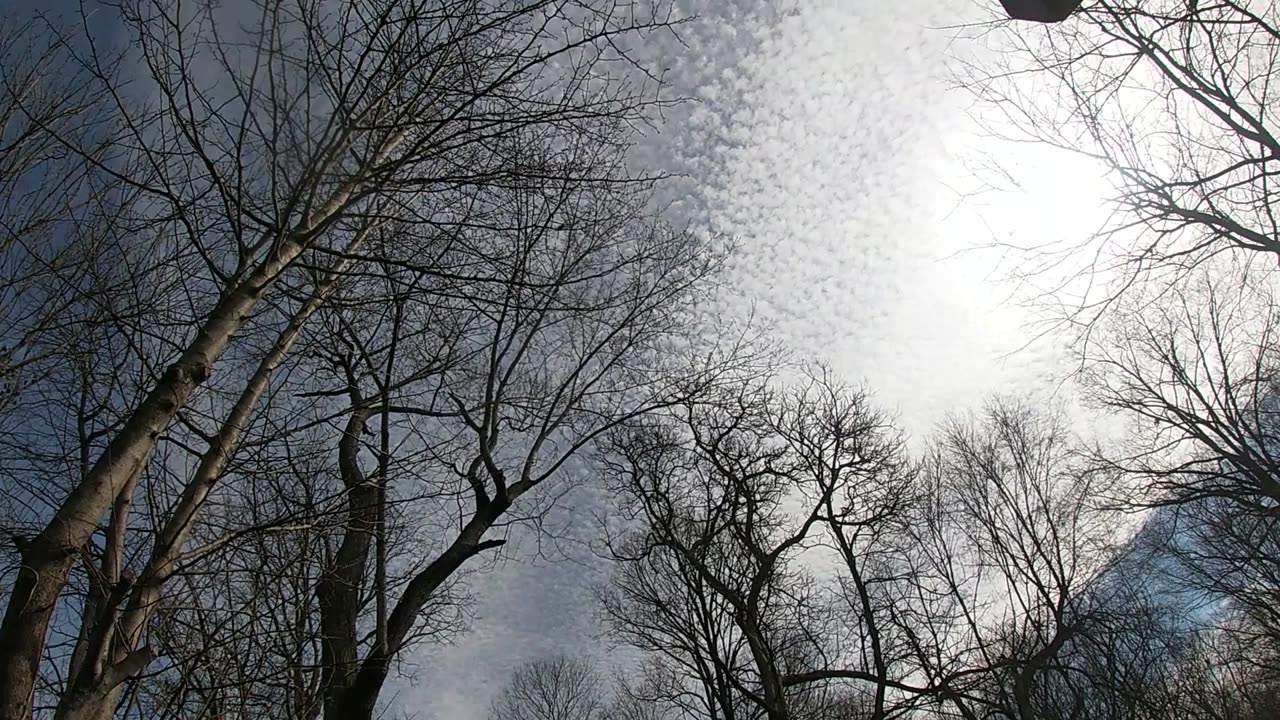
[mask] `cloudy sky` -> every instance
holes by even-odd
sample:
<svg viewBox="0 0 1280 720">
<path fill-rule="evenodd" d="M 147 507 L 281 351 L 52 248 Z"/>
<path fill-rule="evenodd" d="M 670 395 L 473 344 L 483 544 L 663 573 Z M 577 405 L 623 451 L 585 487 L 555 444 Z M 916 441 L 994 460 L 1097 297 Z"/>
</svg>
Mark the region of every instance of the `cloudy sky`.
<svg viewBox="0 0 1280 720">
<path fill-rule="evenodd" d="M 667 113 L 666 123 L 643 140 L 635 161 L 683 175 L 665 188 L 674 221 L 736 238 L 741 245 L 722 304 L 723 313 L 764 322 L 802 358 L 825 362 L 851 382 L 863 382 L 918 440 L 946 413 L 976 406 L 990 392 L 1051 387 L 1067 373 L 1062 343 L 1051 338 L 1028 345 L 1033 317 L 1009 302 L 995 253 L 975 249 L 999 241 L 1046 242 L 1084 234 L 1101 209 L 1102 183 L 1061 156 L 993 144 L 977 133 L 964 93 L 947 89 L 956 58 L 982 50 L 955 26 L 994 17 L 998 0 L 677 0 L 685 16 L 696 16 L 679 33 L 642 49 L 667 72 L 672 93 L 697 99 Z M 475 605 L 472 629 L 448 646 L 420 646 L 402 665 L 391 707 L 400 716 L 464 720 L 482 719 L 504 673 L 523 661 L 557 652 L 590 656 L 606 667 L 617 657 L 601 638 L 591 592 L 608 570 L 589 550 L 597 503 L 588 489 L 557 509 L 563 537 L 553 548 L 527 541 L 517 545 L 517 559 L 471 577 Z M 971 197 L 969 161 L 988 154 L 1014 170 L 1020 189 Z M 45 7 L 48 0 L 16 0 L 20 7 Z"/>
<path fill-rule="evenodd" d="M 754 314 L 802 357 L 827 362 L 850 381 L 864 381 L 915 438 L 921 437 L 945 413 L 975 406 L 989 392 L 1053 386 L 1066 372 L 1062 343 L 1049 339 L 1023 347 L 1034 334 L 1027 312 L 1008 302 L 995 253 L 972 250 L 997 241 L 1045 242 L 1081 234 L 1100 209 L 1101 182 L 1060 156 L 994 144 L 976 133 L 963 93 L 947 90 L 956 57 L 981 50 L 953 27 L 990 16 L 999 3 L 985 0 L 682 0 L 684 13 L 700 16 L 681 31 L 684 47 L 671 40 L 645 48 L 669 70 L 674 91 L 698 99 L 668 114 L 666 124 L 646 139 L 637 159 L 686 175 L 667 188 L 675 219 L 740 240 L 724 305 L 727 315 Z M 593 521 L 586 494 L 561 512 L 568 525 L 560 559 L 506 564 L 472 582 L 477 601 L 473 630 L 448 647 L 424 648 L 405 670 L 416 679 L 402 682 L 394 705 L 418 718 L 481 718 L 504 671 L 534 656 L 565 652 L 610 660 L 591 602 L 591 587 L 605 571 L 585 548 Z M 969 197 L 973 179 L 964 169 L 975 153 L 991 153 L 1015 170 L 1020 189 Z"/>
</svg>

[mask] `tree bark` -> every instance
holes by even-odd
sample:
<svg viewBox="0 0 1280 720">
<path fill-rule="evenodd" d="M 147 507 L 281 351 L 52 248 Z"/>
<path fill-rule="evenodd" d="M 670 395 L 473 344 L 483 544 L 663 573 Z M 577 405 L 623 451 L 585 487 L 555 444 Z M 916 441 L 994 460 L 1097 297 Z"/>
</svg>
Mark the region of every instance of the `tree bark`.
<svg viewBox="0 0 1280 720">
<path fill-rule="evenodd" d="M 356 405 L 344 429 L 344 434 L 339 444 L 339 461 L 341 476 L 347 495 L 347 512 L 342 540 L 337 551 L 317 584 L 316 593 L 319 605 L 321 638 L 321 684 L 325 720 L 341 720 L 337 701 L 351 684 L 358 665 L 357 625 L 360 608 L 360 596 L 378 512 L 379 493 L 376 486 L 368 481 L 358 464 L 359 439 L 371 411 L 362 405 L 358 391 L 352 391 L 353 401 Z"/>
<path fill-rule="evenodd" d="M 189 347 L 165 373 L 40 533 L 20 546 L 20 562 L 0 632 L 0 720 L 24 720 L 32 714 L 32 695 L 48 629 L 56 605 L 79 548 L 88 542 L 99 522 L 121 492 L 141 473 L 161 434 L 197 388 L 207 381 L 214 365 L 261 297 L 283 270 L 300 254 L 303 246 L 291 240 L 280 243 L 268 259 L 220 300 Z"/>
<path fill-rule="evenodd" d="M 768 643 L 757 619 L 758 609 L 754 607 L 740 611 L 739 626 L 742 630 L 758 672 L 766 714 L 768 720 L 790 720 L 784 685 L 773 657 L 773 652 Z"/>
<path fill-rule="evenodd" d="M 449 547 L 411 580 L 388 618 L 388 639 L 386 648 L 373 648 L 362 662 L 349 687 L 344 690 L 337 699 L 335 715 L 326 707 L 326 718 L 335 717 L 345 720 L 373 720 L 379 695 L 390 669 L 391 662 L 413 629 L 423 608 L 442 584 L 469 559 L 485 550 L 501 546 L 505 540 L 482 540 L 483 536 L 503 513 L 509 503 L 494 499 L 479 508 Z"/>
<path fill-rule="evenodd" d="M 99 702 L 103 707 L 98 710 L 84 709 L 90 716 L 109 718 L 119 698 L 121 683 L 133 673 L 124 676 L 109 687 L 88 687 L 103 681 L 102 668 L 128 661 L 137 650 L 147 622 L 161 598 L 162 585 L 173 572 L 200 510 L 234 454 L 259 402 L 275 372 L 300 336 L 308 320 L 333 295 L 341 272 L 351 261 L 344 259 L 339 261 L 294 314 L 248 380 L 213 443 L 203 456 L 194 476 L 187 484 L 177 506 L 162 527 L 147 565 L 128 597 L 128 606 L 119 612 L 125 596 L 114 597 L 107 609 L 111 618 L 110 626 L 91 628 L 90 635 L 101 635 L 105 642 L 87 658 L 87 671 L 71 679 L 82 684 L 82 691 L 73 700 L 79 707 Z M 354 238 L 347 250 L 355 250 L 367 235 L 368 228 Z M 121 494 L 132 494 L 132 481 Z M 59 703 L 59 712 L 70 700 L 63 698 Z"/>
</svg>

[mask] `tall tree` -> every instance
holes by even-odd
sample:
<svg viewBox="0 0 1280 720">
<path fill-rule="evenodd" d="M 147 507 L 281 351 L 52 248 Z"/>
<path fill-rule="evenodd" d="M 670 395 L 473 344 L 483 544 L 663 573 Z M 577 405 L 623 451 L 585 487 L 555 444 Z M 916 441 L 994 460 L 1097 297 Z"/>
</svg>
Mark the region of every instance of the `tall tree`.
<svg viewBox="0 0 1280 720">
<path fill-rule="evenodd" d="M 255 4 L 249 16 L 216 2 L 127 1 L 94 13 L 93 24 L 116 22 L 119 44 L 52 23 L 37 26 L 93 99 L 93 132 L 79 131 L 77 94 L 61 106 L 27 87 L 36 75 L 6 72 L 7 115 L 27 124 L 38 143 L 128 190 L 130 205 L 75 219 L 74 229 L 103 228 L 132 287 L 148 289 L 148 304 L 106 309 L 109 333 L 127 346 L 127 371 L 94 375 L 132 379 L 100 393 L 109 409 L 87 431 L 84 467 L 53 473 L 46 446 L 31 449 L 28 463 L 46 471 L 48 508 L 29 515 L 0 636 L 0 718 L 29 717 L 52 619 L 80 557 L 94 582 L 75 614 L 84 640 L 70 656 L 49 658 L 68 670 L 56 713 L 65 718 L 108 718 L 125 681 L 149 665 L 156 651 L 146 639 L 169 579 L 246 528 L 194 547 L 192 538 L 275 390 L 297 344 L 350 275 L 372 262 L 410 263 L 416 271 L 490 287 L 483 299 L 495 324 L 489 391 L 501 394 L 514 377 L 506 353 L 536 354 L 504 317 L 553 319 L 566 294 L 536 304 L 543 287 L 529 265 L 504 265 L 523 256 L 503 231 L 464 251 L 496 265 L 496 278 L 470 267 L 435 267 L 419 262 L 470 241 L 459 230 L 484 227 L 469 209 L 506 188 L 554 199 L 563 187 L 618 184 L 618 165 L 599 165 L 587 139 L 615 147 L 627 123 L 642 121 L 654 87 L 614 81 L 610 68 L 626 61 L 627 37 L 666 26 L 665 6 L 389 0 L 374 3 L 270 2 Z M 647 265 L 613 284 L 603 279 L 574 299 L 607 308 L 613 323 L 582 328 L 569 345 L 585 363 L 549 397 L 542 441 L 589 410 L 600 377 L 626 365 L 618 360 L 659 301 L 608 304 L 668 276 Z M 561 276 L 611 270 L 599 253 L 628 268 L 649 259 L 642 242 L 628 243 L 592 227 L 596 263 L 563 268 Z M 411 583 L 386 624 L 395 650 L 421 608 L 424 586 Z M 461 404 L 487 455 L 503 417 L 490 405 Z M 566 250 L 528 261 L 538 269 L 583 259 Z M 480 543 L 474 527 L 445 563 L 454 566 Z M 572 237 L 594 218 L 582 207 L 557 237 Z M 532 461 L 512 485 L 522 492 L 541 479 Z M 368 667 L 379 686 L 389 657 L 386 647 Z M 30 186 L 7 185 L 6 208 Z M 672 282 L 664 301 L 690 286 Z M 358 704 L 370 713 L 375 687 Z M 400 243 L 379 242 L 394 227 Z"/>
<path fill-rule="evenodd" d="M 1100 231 L 1085 241 L 1032 249 L 1018 271 L 1034 275 L 1075 266 L 1087 281 L 1083 302 L 1069 304 L 1066 320 L 1075 324 L 1086 396 L 1096 406 L 1130 421 L 1121 441 L 1095 450 L 1096 463 L 1131 480 L 1114 501 L 1136 507 L 1169 507 L 1154 513 L 1150 534 L 1162 538 L 1161 563 L 1181 568 L 1178 578 L 1161 580 L 1203 606 L 1196 615 L 1217 627 L 1195 643 L 1212 648 L 1252 633 L 1260 648 L 1268 645 L 1266 601 L 1276 571 L 1269 553 L 1277 496 L 1274 429 L 1275 261 L 1280 245 L 1270 196 L 1277 146 L 1274 88 L 1280 44 L 1277 8 L 1272 3 L 1097 0 L 1065 24 L 1046 31 L 1003 36 L 995 67 L 977 67 L 964 78 L 982 103 L 1001 119 L 1000 132 L 1084 155 L 1102 167 L 1115 185 L 1113 212 Z M 1255 616 L 1248 622 L 1228 618 L 1247 607 Z M 1204 608 L 1233 608 L 1224 616 Z"/>
<path fill-rule="evenodd" d="M 1088 636 L 1102 622 L 1096 598 L 1102 577 L 1111 562 L 1113 544 L 1124 537 L 1120 514 L 1100 508 L 1097 500 L 1109 490 L 1115 478 L 1080 460 L 1064 416 L 1059 412 L 1045 412 L 1014 400 L 992 400 L 981 416 L 947 422 L 935 439 L 922 472 L 928 495 L 910 529 L 917 539 L 918 571 L 912 575 L 913 597 L 903 603 L 899 617 L 907 624 L 922 667 L 939 690 L 938 697 L 955 705 L 964 717 L 997 716 L 1027 720 L 1040 717 L 1036 702 L 1037 690 L 1063 669 L 1059 656 Z"/>
<path fill-rule="evenodd" d="M 906 510 L 899 493 L 909 480 L 897 434 L 861 393 L 846 390 L 825 376 L 798 387 L 777 391 L 757 382 L 680 406 L 672 415 L 635 425 L 615 436 L 609 470 L 635 526 L 610 546 L 622 564 L 605 605 L 619 637 L 649 652 L 675 678 L 664 698 L 671 705 L 686 697 L 708 717 L 781 719 L 824 716 L 832 707 L 822 682 L 839 679 L 871 684 L 879 717 L 888 713 L 886 689 L 903 685 L 886 643 L 879 642 L 880 604 L 864 581 L 865 598 L 854 589 L 871 575 L 862 563 L 874 554 L 860 552 L 877 525 Z M 820 581 L 799 567 L 801 554 L 820 552 L 830 543 L 856 574 L 845 589 L 856 599 L 839 611 L 848 618 L 845 628 L 825 624 L 828 598 L 816 588 Z M 857 639 L 851 648 L 832 644 L 829 632 Z"/>
<path fill-rule="evenodd" d="M 1274 262 L 1280 247 L 1270 196 L 1277 145 L 1273 81 L 1280 71 L 1280 36 L 1276 6 L 1265 3 L 1101 0 L 1088 5 L 1070 21 L 1045 32 L 1005 36 L 995 67 L 977 67 L 964 77 L 980 101 L 1004 120 L 998 132 L 1088 156 L 1107 170 L 1115 186 L 1109 223 L 1088 240 L 1057 248 L 1035 247 L 1017 272 L 1031 274 L 1059 272 L 1063 266 L 1082 268 L 1088 290 L 1080 304 L 1067 303 L 1067 320 L 1075 325 L 1086 391 L 1092 402 L 1133 422 L 1133 444 L 1110 459 L 1152 481 L 1140 502 L 1180 502 L 1207 495 L 1234 497 L 1245 513 L 1274 502 L 1278 491 L 1269 461 L 1268 396 L 1274 370 Z"/>
</svg>

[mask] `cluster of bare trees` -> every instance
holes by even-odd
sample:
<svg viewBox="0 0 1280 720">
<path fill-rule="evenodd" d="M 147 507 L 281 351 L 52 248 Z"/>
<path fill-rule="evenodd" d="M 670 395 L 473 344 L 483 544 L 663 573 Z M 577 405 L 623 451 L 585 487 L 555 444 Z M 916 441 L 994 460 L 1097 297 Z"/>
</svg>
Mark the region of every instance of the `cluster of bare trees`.
<svg viewBox="0 0 1280 720">
<path fill-rule="evenodd" d="M 915 451 L 868 395 L 825 372 L 803 372 L 716 329 L 700 315 L 727 249 L 664 224 L 649 200 L 656 180 L 626 163 L 635 131 L 668 101 L 657 76 L 628 50 L 681 22 L 665 0 L 370 0 L 124 0 L 78 14 L 6 18 L 0 40 L 0 520 L 6 541 L 0 578 L 0 718 L 372 718 L 387 709 L 382 689 L 410 648 L 461 634 L 468 619 L 466 574 L 501 551 L 513 524 L 535 525 L 568 485 L 599 476 L 615 501 L 598 546 L 617 568 L 598 598 L 610 635 L 633 661 L 608 670 L 569 656 L 535 661 L 513 672 L 491 708 L 498 720 L 760 718 L 771 720 L 1264 718 L 1280 699 L 1280 530 L 1273 262 L 1280 250 L 1269 199 L 1277 12 L 1259 3 L 1099 2 L 1002 57 L 1060 85 L 1051 102 L 1022 88 L 1018 72 L 990 73 L 972 88 L 1036 136 L 1105 161 L 1118 178 L 1120 210 L 1087 250 L 1107 292 L 1067 318 L 1080 324 L 1081 384 L 1096 406 L 1135 421 L 1121 442 L 1085 442 L 1057 406 L 1025 397 L 992 400 L 981 414 L 952 418 Z"/>
<path fill-rule="evenodd" d="M 762 380 L 698 396 L 615 429 L 605 463 L 621 504 L 605 546 L 619 567 L 601 599 L 615 641 L 642 652 L 639 667 L 615 683 L 617 717 L 698 718 L 984 718 L 1089 720 L 1175 717 L 1256 720 L 1280 714 L 1280 565 L 1280 441 L 1275 264 L 1280 241 L 1270 184 L 1279 155 L 1274 81 L 1280 68 L 1280 13 L 1272 3 L 1097 0 L 1061 26 L 985 33 L 993 51 L 963 79 L 1000 133 L 1086 155 L 1108 172 L 1116 191 L 1107 225 L 1080 243 L 1058 248 L 1029 242 L 1017 270 L 1062 291 L 1049 298 L 1065 328 L 1075 329 L 1081 394 L 1089 409 L 1124 422 L 1120 435 L 1086 436 L 1052 404 L 1030 398 L 993 399 L 982 414 L 946 421 L 916 454 L 863 395 L 822 374 L 797 384 Z"/>
<path fill-rule="evenodd" d="M 993 400 L 981 414 L 951 419 L 913 459 L 898 432 L 865 396 L 822 375 L 794 385 L 761 381 L 702 396 L 615 429 L 604 462 L 621 501 L 606 548 L 619 567 L 602 594 L 602 607 L 615 641 L 639 652 L 640 661 L 590 702 L 599 717 L 820 719 L 1007 718 L 1011 720 L 1180 717 L 1267 718 L 1275 692 L 1263 655 L 1266 627 L 1241 621 L 1237 630 L 1256 633 L 1248 644 L 1239 633 L 1208 633 L 1194 614 L 1213 611 L 1197 607 L 1194 587 L 1168 582 L 1183 571 L 1160 567 L 1182 563 L 1199 568 L 1202 579 L 1248 584 L 1190 556 L 1207 540 L 1177 531 L 1183 555 L 1170 554 L 1164 515 L 1132 535 L 1126 509 L 1105 503 L 1124 487 L 1122 472 L 1094 460 L 1093 448 L 1074 437 L 1064 413 L 1011 400 Z M 530 681 L 521 674 L 495 706 L 494 717 L 509 717 L 506 703 Z M 560 661 L 526 666 L 521 672 L 541 676 L 563 672 Z M 1216 600 L 1234 597 L 1218 586 L 1208 590 Z M 578 660 L 578 674 L 599 671 Z M 532 712 L 519 718 L 561 717 Z"/>
<path fill-rule="evenodd" d="M 732 369 L 731 357 L 704 374 L 679 359 L 698 323 L 692 316 L 722 253 L 707 242 L 665 226 L 647 210 L 652 179 L 627 169 L 631 129 L 665 101 L 653 76 L 631 61 L 627 48 L 672 25 L 665 3 L 428 1 L 227 3 L 128 0 L 77 15 L 19 18 L 3 35 L 2 79 L 4 460 L 6 612 L 0 630 L 0 717 L 372 717 L 394 659 L 417 640 L 456 628 L 460 609 L 451 587 L 468 561 L 502 546 L 505 525 L 538 516 L 541 485 L 560 481 L 565 464 L 614 424 L 685 397 Z"/>
<path fill-rule="evenodd" d="M 970 718 L 997 716 L 1028 720 L 1044 716 L 1037 695 L 1058 671 L 1058 657 L 1094 632 L 1095 608 L 1116 523 L 1091 500 L 1110 476 L 1077 463 L 1063 417 L 1010 402 L 994 402 L 981 417 L 958 419 L 943 428 L 922 459 L 910 460 L 901 436 L 863 394 L 820 377 L 779 392 L 765 387 L 685 404 L 664 419 L 651 418 L 620 433 L 611 474 L 621 490 L 632 526 L 609 545 L 622 566 L 606 594 L 605 607 L 618 637 L 649 652 L 644 685 L 627 689 L 670 709 L 675 717 L 884 718 L 936 712 Z"/>
<path fill-rule="evenodd" d="M 1277 713 L 1274 606 L 1280 592 L 1274 557 L 1280 503 L 1276 403 L 1279 365 L 1275 353 L 1277 232 L 1271 178 L 1277 158 L 1277 105 L 1272 82 L 1280 68 L 1280 16 L 1272 3 L 1102 0 L 1085 4 L 1073 21 L 1049 31 L 1008 34 L 996 68 L 969 77 L 979 102 L 1002 113 L 1001 131 L 1084 155 L 1106 172 L 1115 188 L 1110 217 L 1094 236 L 1079 245 L 1034 249 L 1023 268 L 1034 274 L 1069 259 L 1089 289 L 1064 316 L 1077 335 L 1083 395 L 1097 410 L 1129 421 L 1122 440 L 1088 450 L 1091 463 L 1116 475 L 1112 505 L 1149 510 L 1145 526 L 1131 545 L 1121 575 L 1142 579 L 1124 590 L 1130 597 L 1164 596 L 1116 640 L 1156 669 L 1129 692 L 1151 715 L 1197 713 L 1207 717 L 1267 717 Z"/>
</svg>

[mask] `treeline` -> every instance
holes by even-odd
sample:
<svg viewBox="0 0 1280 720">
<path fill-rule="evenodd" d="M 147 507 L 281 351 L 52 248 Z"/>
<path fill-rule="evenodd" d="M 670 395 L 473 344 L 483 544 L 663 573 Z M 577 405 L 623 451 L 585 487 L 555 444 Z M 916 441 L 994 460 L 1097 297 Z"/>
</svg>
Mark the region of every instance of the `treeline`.
<svg viewBox="0 0 1280 720">
<path fill-rule="evenodd" d="M 1280 146 L 1271 135 L 1275 18 L 1239 4 L 1095 3 L 1076 21 L 1004 56 L 1071 90 L 1046 98 L 1009 91 L 1019 74 L 996 70 L 970 86 L 1036 135 L 1107 161 L 1123 193 L 1115 225 L 1063 257 L 1097 257 L 1106 294 L 1066 316 L 1079 329 L 1080 387 L 1096 407 L 1134 422 L 1119 442 L 1083 442 L 1060 411 L 1030 398 L 992 399 L 983 415 L 955 417 L 915 454 L 868 394 L 708 313 L 733 243 L 669 226 L 652 201 L 660 179 L 627 163 L 636 134 L 674 100 L 636 49 L 687 22 L 664 0 L 376 0 L 354 3 L 319 0 L 123 0 L 66 16 L 9 14 L 0 39 L 0 515 L 7 540 L 0 586 L 7 603 L 0 629 L 0 718 L 371 718 L 392 712 L 384 690 L 399 661 L 441 640 L 467 641 L 467 573 L 500 556 L 514 526 L 537 532 L 557 499 L 577 485 L 602 482 L 614 506 L 597 544 L 617 567 L 599 602 L 615 641 L 638 659 L 625 670 L 554 658 L 519 669 L 492 708 L 498 718 L 1210 718 L 1256 720 L 1274 713 L 1279 596 L 1272 271 L 1279 245 L 1267 187 Z"/>
<path fill-rule="evenodd" d="M 534 661 L 517 669 L 491 709 L 494 720 L 551 720 L 574 718 L 741 718 L 855 720 L 897 717 L 1040 720 L 1195 718 L 1254 720 L 1274 717 L 1280 696 L 1273 617 L 1277 584 L 1249 568 L 1241 553 L 1261 553 L 1278 538 L 1271 520 L 1213 501 L 1190 503 L 1174 512 L 1159 509 L 1138 532 L 1117 499 L 1126 497 L 1125 476 L 1097 461 L 1090 447 L 1073 438 L 1064 414 L 1012 401 L 992 401 L 983 413 L 946 422 L 919 457 L 910 460 L 899 433 L 857 392 L 817 377 L 783 390 L 738 391 L 629 428 L 609 449 L 608 473 L 631 525 L 607 543 L 619 567 L 601 597 L 612 638 L 641 659 L 612 667 L 566 656 Z"/>
</svg>

